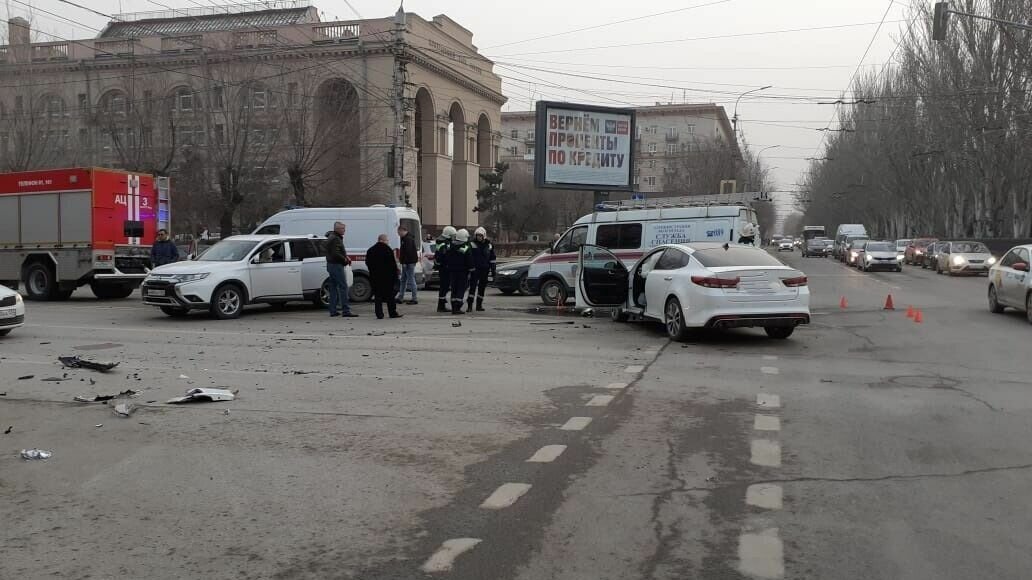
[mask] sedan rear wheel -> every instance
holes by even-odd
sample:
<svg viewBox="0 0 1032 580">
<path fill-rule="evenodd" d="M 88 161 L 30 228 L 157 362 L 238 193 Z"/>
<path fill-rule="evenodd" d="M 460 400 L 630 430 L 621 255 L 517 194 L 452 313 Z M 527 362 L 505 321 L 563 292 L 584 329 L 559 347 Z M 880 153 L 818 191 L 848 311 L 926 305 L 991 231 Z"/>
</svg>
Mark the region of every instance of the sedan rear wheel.
<svg viewBox="0 0 1032 580">
<path fill-rule="evenodd" d="M 682 308 L 677 298 L 672 297 L 667 302 L 665 310 L 665 324 L 668 335 L 672 340 L 679 341 L 684 341 L 687 337 L 687 331 Z"/>
<path fill-rule="evenodd" d="M 789 326 L 785 327 L 765 327 L 764 329 L 766 333 L 770 338 L 779 339 L 788 339 L 793 333 L 796 328 Z"/>
<path fill-rule="evenodd" d="M 994 285 L 990 285 L 988 292 L 988 304 L 990 312 L 997 314 L 1004 313 L 1005 307 L 1000 304 L 998 300 L 997 290 Z"/>
</svg>

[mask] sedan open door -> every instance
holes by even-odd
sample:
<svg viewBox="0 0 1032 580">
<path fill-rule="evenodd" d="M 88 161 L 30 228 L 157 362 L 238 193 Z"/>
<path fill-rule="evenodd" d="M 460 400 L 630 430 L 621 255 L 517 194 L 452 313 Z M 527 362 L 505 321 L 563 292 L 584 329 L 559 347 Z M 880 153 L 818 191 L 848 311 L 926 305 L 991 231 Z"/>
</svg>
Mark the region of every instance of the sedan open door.
<svg viewBox="0 0 1032 580">
<path fill-rule="evenodd" d="M 577 290 L 577 306 L 621 307 L 626 304 L 629 292 L 629 272 L 620 259 L 607 249 L 597 246 L 584 244 L 580 247 L 578 263 Z"/>
</svg>

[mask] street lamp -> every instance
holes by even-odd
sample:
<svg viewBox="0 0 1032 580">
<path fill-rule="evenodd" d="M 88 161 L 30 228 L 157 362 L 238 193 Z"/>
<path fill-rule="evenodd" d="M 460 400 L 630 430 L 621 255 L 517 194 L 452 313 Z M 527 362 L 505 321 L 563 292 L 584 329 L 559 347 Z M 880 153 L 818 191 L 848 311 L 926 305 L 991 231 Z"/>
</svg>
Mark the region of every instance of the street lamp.
<svg viewBox="0 0 1032 580">
<path fill-rule="evenodd" d="M 762 91 L 773 87 L 771 85 L 766 86 L 750 90 L 743 93 L 736 99 L 732 121 L 734 134 L 737 135 L 737 125 L 738 119 L 737 108 L 740 101 L 743 97 L 749 94 L 756 92 Z"/>
<path fill-rule="evenodd" d="M 780 147 L 780 145 L 772 145 L 762 148 L 757 154 L 755 160 L 755 168 L 758 179 L 758 183 L 756 184 L 762 192 L 763 186 L 763 173 L 761 163 L 761 157 L 762 153 L 770 149 Z M 751 185 L 753 172 L 751 168 L 749 172 L 750 182 L 750 187 Z"/>
</svg>

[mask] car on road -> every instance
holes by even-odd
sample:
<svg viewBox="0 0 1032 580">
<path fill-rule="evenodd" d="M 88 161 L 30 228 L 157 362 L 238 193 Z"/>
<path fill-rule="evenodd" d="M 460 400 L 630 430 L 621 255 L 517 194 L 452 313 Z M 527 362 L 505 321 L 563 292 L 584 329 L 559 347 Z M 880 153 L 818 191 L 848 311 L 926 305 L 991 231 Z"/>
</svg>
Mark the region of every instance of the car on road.
<svg viewBox="0 0 1032 580">
<path fill-rule="evenodd" d="M 836 243 L 833 254 L 839 261 L 849 264 L 849 252 L 853 243 L 868 239 L 867 235 L 862 235 L 850 236 L 848 235 L 840 238 Z"/>
<path fill-rule="evenodd" d="M 862 248 L 869 240 L 866 238 L 858 238 L 852 240 L 847 243 L 843 252 L 843 261 L 849 266 L 857 266 L 858 259 L 862 258 Z"/>
<path fill-rule="evenodd" d="M 947 242 L 941 241 L 935 241 L 926 247 L 921 265 L 923 269 L 935 269 L 941 250 Z"/>
<path fill-rule="evenodd" d="M 614 320 L 625 321 L 633 318 L 662 322 L 672 340 L 685 340 L 691 329 L 713 328 L 762 327 L 771 338 L 785 339 L 792 335 L 796 326 L 810 323 L 809 294 L 806 275 L 784 264 L 764 250 L 750 246 L 726 243 L 699 242 L 661 245 L 649 251 L 628 269 L 611 251 L 599 246 L 583 245 L 579 252 L 577 305 L 582 306 L 612 307 Z"/>
<path fill-rule="evenodd" d="M 795 245 L 793 238 L 792 237 L 783 238 L 777 242 L 776 248 L 778 252 L 785 251 L 794 251 Z"/>
<path fill-rule="evenodd" d="M 517 261 L 501 263 L 497 264 L 494 280 L 492 285 L 505 295 L 512 295 L 517 293 L 524 296 L 532 294 L 527 282 L 527 277 L 530 266 L 533 261 L 546 252 L 541 252 L 530 259 Z"/>
<path fill-rule="evenodd" d="M 23 300 L 20 294 L 16 291 L 4 285 L 0 285 L 0 337 L 8 335 L 14 329 L 23 325 L 25 316 L 25 308 Z"/>
<path fill-rule="evenodd" d="M 802 250 L 802 257 L 825 257 L 830 254 L 832 247 L 832 242 L 830 239 L 822 238 L 812 238 L 807 240 Z"/>
<path fill-rule="evenodd" d="M 175 263 L 156 268 L 147 276 L 141 288 L 143 302 L 161 309 L 165 314 L 175 317 L 186 316 L 191 310 L 207 310 L 217 319 L 238 318 L 246 305 L 260 303 L 281 306 L 293 301 L 309 301 L 321 306 L 327 303 L 328 280 L 324 252 L 321 245 L 325 240 L 315 236 L 241 235 L 223 239 L 192 261 Z"/>
<path fill-rule="evenodd" d="M 990 312 L 1001 313 L 1008 307 L 1024 311 L 1028 322 L 1032 324 L 1032 276 L 1029 272 L 1032 261 L 1032 244 L 1012 248 L 999 261 L 990 268 L 989 277 L 988 300 Z"/>
<path fill-rule="evenodd" d="M 937 273 L 950 275 L 969 274 L 984 275 L 988 276 L 989 268 L 997 262 L 992 255 L 988 247 L 981 242 L 965 241 L 951 241 L 945 242 L 937 256 L 936 269 Z"/>
<path fill-rule="evenodd" d="M 938 241 L 936 238 L 920 238 L 912 240 L 906 247 L 904 253 L 904 264 L 911 265 L 923 265 L 928 248 L 932 244 Z"/>
<path fill-rule="evenodd" d="M 858 267 L 865 272 L 880 269 L 885 270 L 902 271 L 902 257 L 898 252 L 898 244 L 891 241 L 868 241 L 863 247 L 862 253 L 859 262 Z"/>
<path fill-rule="evenodd" d="M 898 255 L 901 257 L 901 261 L 902 263 L 902 258 L 905 254 L 906 247 L 909 245 L 912 240 L 910 239 L 896 239 L 895 243 Z"/>
</svg>

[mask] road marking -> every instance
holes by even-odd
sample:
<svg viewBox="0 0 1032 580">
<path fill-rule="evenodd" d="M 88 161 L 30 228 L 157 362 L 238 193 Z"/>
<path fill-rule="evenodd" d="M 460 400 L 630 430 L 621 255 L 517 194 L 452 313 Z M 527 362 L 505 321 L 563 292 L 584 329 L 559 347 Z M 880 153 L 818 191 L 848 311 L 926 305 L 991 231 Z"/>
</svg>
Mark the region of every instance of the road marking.
<svg viewBox="0 0 1032 580">
<path fill-rule="evenodd" d="M 560 427 L 560 430 L 577 431 L 582 430 L 588 426 L 593 419 L 589 417 L 571 417 L 565 424 Z"/>
<path fill-rule="evenodd" d="M 615 390 L 621 390 L 627 387 L 629 383 L 619 382 L 607 384 L 605 388 Z"/>
<path fill-rule="evenodd" d="M 634 374 L 641 373 L 644 369 L 644 365 L 633 365 L 626 367 L 625 372 L 630 374 Z"/>
<path fill-rule="evenodd" d="M 778 359 L 778 357 L 774 355 L 763 355 L 762 358 L 764 360 L 768 360 L 772 361 Z"/>
<path fill-rule="evenodd" d="M 781 371 L 776 367 L 768 366 L 764 366 L 760 369 L 763 374 L 777 375 Z"/>
<path fill-rule="evenodd" d="M 550 463 L 556 459 L 567 449 L 567 445 L 548 445 L 543 447 L 533 454 L 526 462 L 543 463 Z"/>
<path fill-rule="evenodd" d="M 769 408 L 780 408 L 781 404 L 780 400 L 780 396 L 775 394 L 759 393 L 756 398 L 757 405 Z"/>
<path fill-rule="evenodd" d="M 531 485 L 522 483 L 505 483 L 496 490 L 486 499 L 480 504 L 479 508 L 496 510 L 503 509 L 512 506 L 516 501 L 530 490 Z"/>
<path fill-rule="evenodd" d="M 746 494 L 746 503 L 749 505 L 771 510 L 778 510 L 782 509 L 783 501 L 783 492 L 781 486 L 772 484 L 755 484 L 748 486 Z"/>
<path fill-rule="evenodd" d="M 767 579 L 776 579 L 784 577 L 784 565 L 783 546 L 778 534 L 778 528 L 770 528 L 755 534 L 744 534 L 740 537 L 739 550 L 739 571 L 744 574 Z"/>
<path fill-rule="evenodd" d="M 422 571 L 428 573 L 436 573 L 447 572 L 452 569 L 455 559 L 464 553 L 470 550 L 483 540 L 472 538 L 458 538 L 445 541 L 439 549 L 425 562 L 421 568 Z"/>
<path fill-rule="evenodd" d="M 586 403 L 586 406 L 607 406 L 615 397 L 611 395 L 596 395 Z"/>
<path fill-rule="evenodd" d="M 768 467 L 780 467 L 781 463 L 781 452 L 780 443 L 764 439 L 755 439 L 751 441 L 751 456 L 750 460 L 753 464 Z"/>
<path fill-rule="evenodd" d="M 754 420 L 754 429 L 762 431 L 780 431 L 780 418 L 775 416 L 756 414 Z"/>
</svg>

